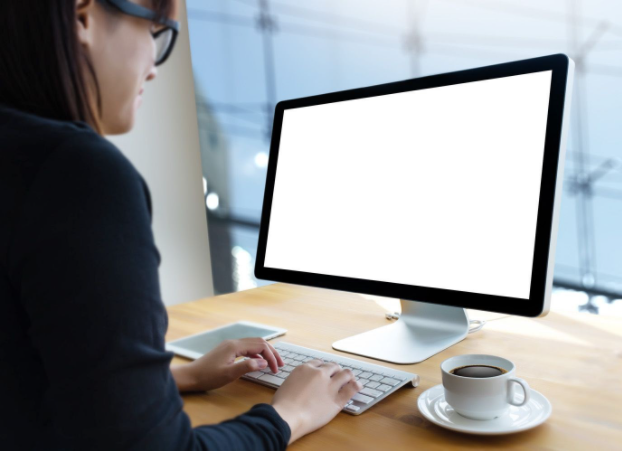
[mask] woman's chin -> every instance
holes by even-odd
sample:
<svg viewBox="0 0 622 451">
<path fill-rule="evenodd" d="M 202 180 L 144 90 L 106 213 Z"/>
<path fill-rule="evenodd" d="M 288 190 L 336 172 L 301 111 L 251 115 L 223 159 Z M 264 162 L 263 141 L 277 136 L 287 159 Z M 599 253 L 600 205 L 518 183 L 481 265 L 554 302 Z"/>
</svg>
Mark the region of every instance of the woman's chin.
<svg viewBox="0 0 622 451">
<path fill-rule="evenodd" d="M 111 123 L 107 123 L 103 124 L 103 130 L 105 135 L 119 135 L 127 133 L 131 131 L 134 126 L 135 120 L 134 114 L 130 114 L 125 120 L 119 120 L 120 118 L 115 121 Z"/>
</svg>

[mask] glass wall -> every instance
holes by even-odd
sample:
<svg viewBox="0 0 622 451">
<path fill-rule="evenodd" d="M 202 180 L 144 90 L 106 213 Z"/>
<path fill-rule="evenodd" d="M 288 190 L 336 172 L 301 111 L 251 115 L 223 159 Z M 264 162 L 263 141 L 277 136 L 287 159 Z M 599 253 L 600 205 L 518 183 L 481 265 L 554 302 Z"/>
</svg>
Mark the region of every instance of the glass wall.
<svg viewBox="0 0 622 451">
<path fill-rule="evenodd" d="M 622 4 L 605 0 L 382 0 L 187 0 L 201 135 L 202 157 L 214 279 L 216 293 L 237 291 L 269 283 L 254 279 L 253 270 L 263 195 L 274 104 L 282 100 L 562 52 L 572 57 L 577 64 L 571 134 L 568 149 L 554 283 L 568 308 L 614 313 L 621 310 L 622 282 L 622 240 L 622 188 L 620 110 L 622 95 L 622 19 L 618 24 L 614 19 L 622 16 Z"/>
</svg>

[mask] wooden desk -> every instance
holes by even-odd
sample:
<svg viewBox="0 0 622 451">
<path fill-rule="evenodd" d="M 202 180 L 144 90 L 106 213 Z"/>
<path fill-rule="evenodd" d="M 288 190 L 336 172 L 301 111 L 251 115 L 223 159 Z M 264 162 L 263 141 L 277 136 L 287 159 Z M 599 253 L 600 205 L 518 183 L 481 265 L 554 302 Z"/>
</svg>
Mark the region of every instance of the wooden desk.
<svg viewBox="0 0 622 451">
<path fill-rule="evenodd" d="M 554 313 L 540 319 L 530 319 L 470 311 L 471 319 L 490 319 L 483 330 L 422 363 L 404 366 L 382 363 L 387 366 L 419 373 L 422 384 L 416 389 L 403 388 L 360 416 L 356 417 L 341 413 L 329 425 L 291 445 L 293 450 L 350 450 L 499 449 L 622 450 L 622 319 L 592 316 L 584 313 L 571 315 Z M 282 284 L 268 286 L 170 307 L 168 341 L 239 320 L 255 321 L 288 329 L 287 335 L 277 339 L 319 350 L 338 353 L 330 347 L 333 341 L 386 324 L 385 310 L 372 300 L 362 295 Z M 493 437 L 472 436 L 449 431 L 432 424 L 423 418 L 416 405 L 417 398 L 425 390 L 441 382 L 440 363 L 451 356 L 469 353 L 497 354 L 510 359 L 517 365 L 517 375 L 527 380 L 533 388 L 546 395 L 553 405 L 553 414 L 546 423 L 532 430 L 507 436 Z M 185 408 L 194 426 L 222 421 L 243 413 L 256 403 L 270 403 L 274 390 L 240 380 L 224 388 L 203 394 L 184 395 Z M 183 363 L 184 359 L 176 358 L 174 363 Z"/>
</svg>

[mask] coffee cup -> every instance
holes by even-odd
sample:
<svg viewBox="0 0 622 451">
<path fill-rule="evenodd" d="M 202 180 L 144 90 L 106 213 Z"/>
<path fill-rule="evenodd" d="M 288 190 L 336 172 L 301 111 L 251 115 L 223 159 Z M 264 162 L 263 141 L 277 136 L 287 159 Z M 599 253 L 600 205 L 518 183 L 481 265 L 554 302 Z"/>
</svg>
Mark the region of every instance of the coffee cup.
<svg viewBox="0 0 622 451">
<path fill-rule="evenodd" d="M 446 360 L 441 364 L 442 378 L 446 402 L 459 414 L 465 417 L 478 420 L 490 420 L 504 415 L 508 410 L 510 405 L 517 406 L 525 405 L 530 400 L 530 388 L 526 381 L 515 376 L 515 365 L 507 359 L 490 355 L 474 354 L 453 357 Z M 515 399 L 515 386 L 521 386 L 525 396 L 520 402 Z"/>
</svg>

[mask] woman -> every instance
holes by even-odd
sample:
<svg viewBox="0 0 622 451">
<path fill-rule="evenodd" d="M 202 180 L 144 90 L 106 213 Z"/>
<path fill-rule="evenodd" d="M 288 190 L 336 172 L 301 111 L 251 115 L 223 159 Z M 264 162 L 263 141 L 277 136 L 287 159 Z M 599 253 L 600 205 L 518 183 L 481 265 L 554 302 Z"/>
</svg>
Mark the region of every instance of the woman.
<svg viewBox="0 0 622 451">
<path fill-rule="evenodd" d="M 0 301 L 0 445 L 2 449 L 208 450 L 282 449 L 295 440 L 329 422 L 361 387 L 348 370 L 315 360 L 298 367 L 276 393 L 271 404 L 261 404 L 229 422 L 192 429 L 178 392 L 215 389 L 235 380 L 242 374 L 269 366 L 273 372 L 284 362 L 272 346 L 261 339 L 230 340 L 192 364 L 170 368 L 171 354 L 163 350 L 167 318 L 160 296 L 157 270 L 160 260 L 151 231 L 151 207 L 148 187 L 133 166 L 103 135 L 126 133 L 132 128 L 145 83 L 156 78 L 157 68 L 169 55 L 177 35 L 173 0 L 1 0 L 0 7 Z M 238 356 L 252 357 L 241 363 L 234 363 Z"/>
</svg>

